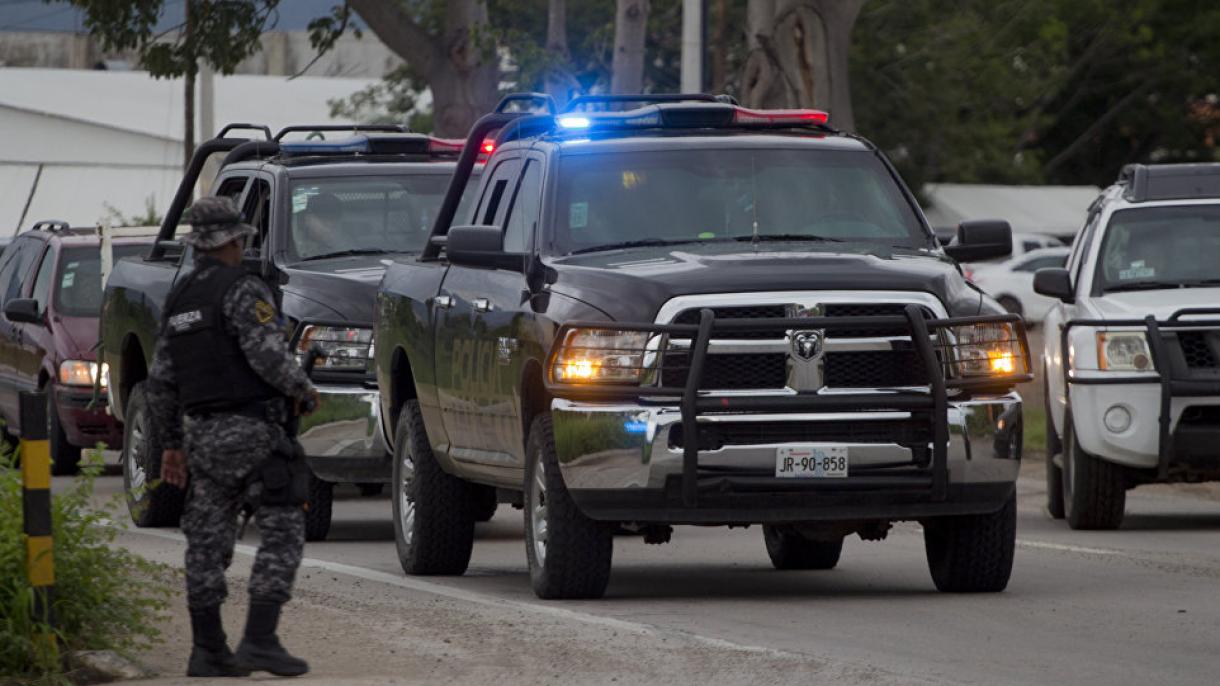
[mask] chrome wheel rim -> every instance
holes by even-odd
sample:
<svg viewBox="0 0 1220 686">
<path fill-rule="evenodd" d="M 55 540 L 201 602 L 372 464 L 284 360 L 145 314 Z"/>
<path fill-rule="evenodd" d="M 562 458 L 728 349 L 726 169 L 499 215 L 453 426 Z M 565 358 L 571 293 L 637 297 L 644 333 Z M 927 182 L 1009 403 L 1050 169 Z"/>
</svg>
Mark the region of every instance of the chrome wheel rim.
<svg viewBox="0 0 1220 686">
<path fill-rule="evenodd" d="M 403 449 L 400 461 L 399 498 L 399 520 L 402 540 L 405 546 L 410 546 L 413 540 L 413 533 L 415 518 L 415 503 L 411 494 L 411 487 L 414 476 L 414 464 L 409 452 Z"/>
<path fill-rule="evenodd" d="M 531 497 L 530 524 L 533 542 L 534 556 L 539 566 L 544 565 L 546 556 L 548 531 L 547 526 L 547 507 L 545 477 L 545 469 L 540 459 L 530 485 Z"/>
<path fill-rule="evenodd" d="M 140 412 L 133 420 L 130 439 L 131 444 L 127 452 L 127 467 L 131 490 L 143 489 L 147 481 L 147 472 L 141 459 L 141 454 L 145 449 L 144 415 Z"/>
</svg>

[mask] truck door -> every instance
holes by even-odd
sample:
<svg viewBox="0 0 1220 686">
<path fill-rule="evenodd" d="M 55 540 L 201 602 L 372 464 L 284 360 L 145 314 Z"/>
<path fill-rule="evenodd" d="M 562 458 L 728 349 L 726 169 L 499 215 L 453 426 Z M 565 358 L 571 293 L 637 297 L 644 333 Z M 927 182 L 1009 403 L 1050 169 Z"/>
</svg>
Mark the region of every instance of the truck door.
<svg viewBox="0 0 1220 686">
<path fill-rule="evenodd" d="M 1043 322 L 1044 349 L 1050 353 L 1045 357 L 1047 396 L 1050 400 L 1048 421 L 1062 436 L 1064 429 L 1064 414 L 1067 402 L 1067 390 L 1063 376 L 1064 365 L 1068 364 L 1068 351 L 1062 349 L 1060 334 L 1062 324 L 1078 316 L 1079 308 L 1077 304 L 1057 301 L 1050 308 Z M 1085 226 L 1077 237 L 1066 266 L 1069 271 L 1073 288 L 1079 298 L 1089 293 L 1089 285 L 1083 282 L 1089 280 L 1086 265 L 1099 222 L 1100 214 L 1096 209 L 1088 218 Z"/>
<path fill-rule="evenodd" d="M 450 264 L 438 297 L 449 305 L 437 319 L 436 361 L 439 398 L 446 431 L 453 446 L 453 459 L 510 467 L 516 460 L 506 448 L 495 423 L 499 366 L 496 361 L 499 333 L 486 330 L 488 322 L 479 316 L 495 308 L 491 301 L 496 291 L 506 287 L 497 270 Z M 499 159 L 484 184 L 475 216 L 475 223 L 501 226 L 517 181 L 522 162 L 520 156 Z"/>
</svg>

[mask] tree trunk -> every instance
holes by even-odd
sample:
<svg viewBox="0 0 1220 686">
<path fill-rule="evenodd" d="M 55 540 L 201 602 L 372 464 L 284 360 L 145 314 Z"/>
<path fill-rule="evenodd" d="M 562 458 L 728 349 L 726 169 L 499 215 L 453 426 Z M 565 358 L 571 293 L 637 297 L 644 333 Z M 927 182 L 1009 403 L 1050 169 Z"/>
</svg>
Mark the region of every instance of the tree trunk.
<svg viewBox="0 0 1220 686">
<path fill-rule="evenodd" d="M 451 0 L 446 3 L 443 25 L 439 35 L 430 34 L 398 3 L 381 0 L 349 0 L 350 5 L 378 38 L 426 79 L 433 93 L 434 134 L 445 137 L 465 137 L 476 119 L 493 109 L 497 101 L 500 71 L 495 46 L 484 42 L 489 34 L 486 0 Z"/>
<path fill-rule="evenodd" d="M 617 0 L 617 8 L 615 24 L 615 43 L 612 70 L 611 92 L 617 94 L 637 94 L 642 92 L 643 80 L 645 38 L 649 6 L 649 0 Z"/>
<path fill-rule="evenodd" d="M 865 0 L 750 0 L 748 7 L 749 52 L 743 78 L 743 98 L 748 106 L 767 108 L 815 108 L 827 110 L 835 127 L 848 131 L 855 129 L 851 101 L 848 62 L 852 29 Z"/>
<path fill-rule="evenodd" d="M 578 85 L 572 75 L 566 71 L 565 67 L 570 58 L 568 47 L 566 29 L 566 0 L 549 0 L 546 49 L 548 54 L 548 61 L 544 87 L 561 109 L 569 98 L 571 89 Z"/>
</svg>

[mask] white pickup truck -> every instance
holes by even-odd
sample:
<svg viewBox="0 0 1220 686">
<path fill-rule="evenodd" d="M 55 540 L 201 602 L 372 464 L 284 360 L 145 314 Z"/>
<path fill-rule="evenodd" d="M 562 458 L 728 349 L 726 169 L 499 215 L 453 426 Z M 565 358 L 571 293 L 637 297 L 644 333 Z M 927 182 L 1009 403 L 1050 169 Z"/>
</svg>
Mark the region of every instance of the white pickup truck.
<svg viewBox="0 0 1220 686">
<path fill-rule="evenodd" d="M 1128 165 L 1117 183 L 1104 191 L 1091 206 L 1085 226 L 1075 242 L 1066 269 L 1042 269 L 1035 274 L 1035 291 L 1058 300 L 1046 317 L 1043 361 L 1047 392 L 1048 511 L 1054 518 L 1066 518 L 1073 529 L 1114 529 L 1122 523 L 1126 490 L 1140 484 L 1220 480 L 1220 164 Z"/>
</svg>

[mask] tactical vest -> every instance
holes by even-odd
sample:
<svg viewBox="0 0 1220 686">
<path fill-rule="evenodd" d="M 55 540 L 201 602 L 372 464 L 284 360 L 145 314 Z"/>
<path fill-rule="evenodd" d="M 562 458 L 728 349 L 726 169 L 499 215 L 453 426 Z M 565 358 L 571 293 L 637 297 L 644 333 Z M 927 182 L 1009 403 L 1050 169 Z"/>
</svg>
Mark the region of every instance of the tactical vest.
<svg viewBox="0 0 1220 686">
<path fill-rule="evenodd" d="M 265 381 L 253 370 L 240 347 L 238 338 L 226 331 L 222 305 L 227 294 L 236 283 L 249 274 L 241 267 L 230 267 L 213 260 L 201 260 L 191 274 L 172 290 L 167 300 L 163 332 L 168 338 L 168 348 L 178 386 L 178 398 L 184 412 L 192 414 L 245 410 L 260 402 L 283 397 L 281 393 Z"/>
</svg>

